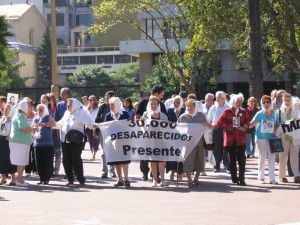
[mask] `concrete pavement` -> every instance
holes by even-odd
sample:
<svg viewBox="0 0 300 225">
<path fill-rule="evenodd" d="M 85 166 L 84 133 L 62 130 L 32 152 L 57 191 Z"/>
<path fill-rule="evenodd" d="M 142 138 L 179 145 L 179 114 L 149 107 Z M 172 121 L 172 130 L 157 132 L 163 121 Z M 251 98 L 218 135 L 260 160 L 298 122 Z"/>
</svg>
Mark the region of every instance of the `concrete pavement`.
<svg viewBox="0 0 300 225">
<path fill-rule="evenodd" d="M 246 187 L 232 185 L 229 173 L 213 173 L 211 165 L 207 164 L 208 177 L 200 177 L 200 185 L 189 189 L 187 187 L 186 178 L 177 188 L 174 182 L 167 188 L 150 188 L 150 181 L 146 182 L 141 181 L 141 174 L 139 170 L 139 164 L 135 162 L 131 163 L 129 169 L 131 188 L 116 188 L 112 186 L 115 180 L 111 178 L 105 179 L 100 178 L 101 173 L 100 154 L 95 161 L 90 161 L 91 153 L 86 149 L 83 154 L 85 174 L 87 179 L 86 186 L 82 187 L 77 186 L 69 187 L 65 186 L 66 182 L 62 175 L 51 180 L 50 185 L 46 186 L 37 186 L 38 177 L 31 177 L 26 180 L 31 184 L 29 188 L 0 186 L 0 225 L 30 224 L 47 225 L 79 225 L 83 224 L 110 225 L 124 224 L 128 225 L 161 224 L 183 225 L 188 224 L 226 224 L 230 225 L 239 224 L 251 225 L 280 224 L 300 224 L 300 185 L 292 183 L 293 178 L 288 178 L 291 183 L 278 185 L 258 184 L 256 176 L 257 159 L 247 159 Z M 63 167 L 60 173 L 63 174 Z"/>
</svg>

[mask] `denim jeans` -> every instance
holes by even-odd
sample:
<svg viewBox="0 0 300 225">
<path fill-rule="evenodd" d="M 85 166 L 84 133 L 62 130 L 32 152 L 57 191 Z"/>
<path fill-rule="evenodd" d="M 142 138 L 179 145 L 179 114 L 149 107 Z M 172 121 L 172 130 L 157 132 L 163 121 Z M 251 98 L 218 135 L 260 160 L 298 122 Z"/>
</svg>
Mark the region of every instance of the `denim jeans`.
<svg viewBox="0 0 300 225">
<path fill-rule="evenodd" d="M 249 133 L 246 134 L 246 151 L 247 155 L 251 155 L 254 156 L 255 152 L 255 129 L 253 132 Z"/>
</svg>

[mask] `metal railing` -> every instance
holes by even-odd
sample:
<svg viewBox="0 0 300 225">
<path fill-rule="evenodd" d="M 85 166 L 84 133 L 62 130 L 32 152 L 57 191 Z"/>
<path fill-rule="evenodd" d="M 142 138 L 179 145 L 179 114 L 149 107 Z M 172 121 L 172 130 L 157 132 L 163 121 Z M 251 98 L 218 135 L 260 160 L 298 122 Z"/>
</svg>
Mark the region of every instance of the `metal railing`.
<svg viewBox="0 0 300 225">
<path fill-rule="evenodd" d="M 119 46 L 102 46 L 100 47 L 71 47 L 61 48 L 57 48 L 57 53 L 60 54 L 72 53 L 85 52 L 101 52 L 114 51 L 118 51 L 120 50 Z"/>
</svg>

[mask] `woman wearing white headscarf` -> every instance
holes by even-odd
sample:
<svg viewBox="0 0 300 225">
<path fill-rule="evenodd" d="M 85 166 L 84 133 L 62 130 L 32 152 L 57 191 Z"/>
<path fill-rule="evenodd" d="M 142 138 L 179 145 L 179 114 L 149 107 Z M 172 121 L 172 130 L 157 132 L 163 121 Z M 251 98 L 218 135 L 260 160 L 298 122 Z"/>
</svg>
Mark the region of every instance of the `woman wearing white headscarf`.
<svg viewBox="0 0 300 225">
<path fill-rule="evenodd" d="M 29 162 L 29 156 L 30 146 L 32 142 L 32 132 L 38 131 L 38 128 L 32 128 L 29 123 L 26 117 L 29 108 L 29 104 L 27 100 L 23 100 L 19 102 L 17 111 L 13 117 L 12 122 L 12 126 L 9 143 L 10 151 L 10 157 L 12 165 L 17 165 L 17 170 L 18 174 L 16 182 L 16 186 L 28 186 L 29 184 L 23 181 L 23 174 L 25 167 Z"/>
<path fill-rule="evenodd" d="M 286 177 L 286 170 L 288 158 L 289 154 L 290 156 L 290 160 L 291 168 L 293 172 L 294 176 L 294 182 L 296 183 L 300 183 L 299 160 L 298 153 L 299 155 L 299 143 L 295 143 L 293 139 L 290 135 L 285 134 L 281 134 L 281 137 L 284 150 L 283 152 L 279 153 L 279 177 L 280 181 L 284 183 L 288 183 L 288 181 Z M 288 93 L 283 93 L 282 98 L 283 96 L 283 102 L 281 108 L 278 109 L 278 117 L 280 114 L 280 121 L 283 125 L 286 121 L 292 120 L 296 120 L 300 118 L 300 114 L 298 110 L 295 109 L 292 96 Z"/>
<path fill-rule="evenodd" d="M 178 118 L 185 112 L 185 108 L 183 106 L 183 99 L 178 95 L 173 98 L 172 99 L 172 104 L 170 108 L 169 108 L 167 112 L 168 120 L 171 122 L 177 122 Z M 166 164 L 166 172 L 167 174 L 170 170 L 171 171 L 170 178 L 170 180 L 174 180 L 174 174 L 176 170 L 178 174 L 176 175 L 180 176 L 180 179 L 182 179 L 181 173 L 182 175 L 183 171 L 183 166 L 182 162 L 179 162 L 178 165 L 178 172 L 177 169 L 177 162 L 167 161 Z"/>
<path fill-rule="evenodd" d="M 5 104 L 4 108 L 3 115 L 0 120 L 0 144 L 1 148 L 0 155 L 0 174 L 2 174 L 2 178 L 0 182 L 0 185 L 5 184 L 7 183 L 6 178 L 6 174 L 11 174 L 11 180 L 9 184 L 11 186 L 15 186 L 15 174 L 17 170 L 16 166 L 12 165 L 10 159 L 10 152 L 9 145 L 8 141 L 11 130 L 11 127 L 12 117 L 15 111 L 15 109 L 12 105 L 8 104 Z"/>
<path fill-rule="evenodd" d="M 130 119 L 129 115 L 124 109 L 122 106 L 122 101 L 117 97 L 110 97 L 109 102 L 110 112 L 106 114 L 104 121 L 106 122 L 110 121 L 119 120 L 126 120 Z M 111 165 L 115 165 L 118 178 L 118 181 L 113 185 L 116 187 L 120 186 L 124 186 L 129 187 L 130 183 L 128 179 L 128 164 L 132 161 L 118 161 L 114 162 L 109 162 L 106 164 Z M 124 180 L 122 174 L 122 173 L 122 169 L 124 174 Z"/>
<path fill-rule="evenodd" d="M 48 184 L 52 174 L 53 152 L 53 148 L 52 129 L 55 125 L 54 119 L 49 115 L 48 106 L 40 103 L 37 107 L 37 116 L 33 120 L 33 127 L 38 127 L 39 129 L 35 135 L 36 137 L 34 141 L 33 146 L 35 150 L 36 161 L 38 173 L 40 180 L 37 184 Z"/>
<path fill-rule="evenodd" d="M 188 179 L 188 187 L 192 189 L 193 185 L 199 185 L 199 176 L 201 171 L 204 171 L 205 165 L 205 160 L 204 137 L 202 136 L 199 141 L 197 145 L 195 147 L 183 162 L 183 171 L 185 172 Z M 185 102 L 186 108 L 186 109 L 185 113 L 181 115 L 178 119 L 178 123 L 200 123 L 207 126 L 211 127 L 211 125 L 207 123 L 206 116 L 204 113 L 200 112 L 199 106 L 200 108 L 201 106 L 196 103 L 196 100 L 192 99 L 188 99 L 186 103 Z M 193 172 L 196 171 L 196 172 L 195 176 L 193 181 L 190 173 Z"/>
<path fill-rule="evenodd" d="M 96 125 L 94 125 L 94 122 L 88 114 L 82 107 L 82 103 L 74 98 L 67 98 L 67 110 L 64 115 L 60 121 L 56 122 L 56 127 L 54 128 L 60 129 L 60 138 L 62 143 L 63 163 L 64 168 L 68 181 L 67 185 L 74 185 L 74 180 L 73 169 L 81 186 L 85 185 L 85 179 L 83 171 L 83 164 L 81 156 L 82 150 L 83 138 L 80 143 L 71 142 L 66 139 L 66 135 L 70 130 L 74 130 L 84 133 L 84 126 L 85 126 L 91 129 L 96 128 Z"/>
</svg>

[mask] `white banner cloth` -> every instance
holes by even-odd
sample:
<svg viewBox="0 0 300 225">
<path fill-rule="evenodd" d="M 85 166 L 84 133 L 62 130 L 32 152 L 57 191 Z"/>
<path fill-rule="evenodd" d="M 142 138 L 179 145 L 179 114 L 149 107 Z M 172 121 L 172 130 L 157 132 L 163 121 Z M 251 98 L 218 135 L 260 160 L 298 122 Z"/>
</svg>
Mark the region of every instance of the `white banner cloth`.
<svg viewBox="0 0 300 225">
<path fill-rule="evenodd" d="M 299 145 L 300 145 L 300 119 L 299 119 L 295 121 L 291 120 L 285 122 L 285 123 L 278 127 L 276 135 L 279 137 L 281 137 L 282 134 L 286 134 L 292 136 L 292 141 L 294 146 Z"/>
<path fill-rule="evenodd" d="M 107 162 L 112 162 L 130 160 L 170 161 L 183 161 L 190 153 L 199 141 L 202 136 L 208 128 L 202 124 L 190 123 L 169 123 L 164 121 L 152 120 L 140 121 L 142 120 L 130 121 L 123 120 L 119 121 L 112 121 L 99 124 L 103 139 L 103 148 Z"/>
</svg>

